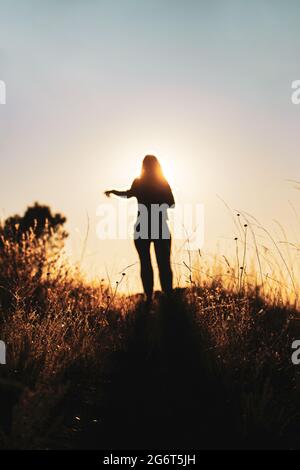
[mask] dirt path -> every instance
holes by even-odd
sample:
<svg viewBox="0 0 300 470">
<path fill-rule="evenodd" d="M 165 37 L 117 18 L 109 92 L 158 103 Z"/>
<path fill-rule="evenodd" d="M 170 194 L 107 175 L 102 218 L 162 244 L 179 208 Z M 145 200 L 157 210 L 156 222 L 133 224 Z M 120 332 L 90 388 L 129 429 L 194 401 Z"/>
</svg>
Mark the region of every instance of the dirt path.
<svg viewBox="0 0 300 470">
<path fill-rule="evenodd" d="M 156 301 L 150 311 L 146 311 L 141 305 L 137 310 L 133 329 L 126 351 L 115 353 L 111 359 L 108 375 L 94 395 L 95 401 L 89 411 L 88 425 L 83 424 L 77 439 L 76 448 L 103 449 L 191 449 L 212 448 L 228 446 L 227 440 L 235 437 L 226 435 L 224 424 L 230 422 L 230 411 L 219 385 L 209 372 L 206 354 L 192 319 L 192 313 L 185 310 L 184 304 L 179 295 L 170 301 Z"/>
</svg>

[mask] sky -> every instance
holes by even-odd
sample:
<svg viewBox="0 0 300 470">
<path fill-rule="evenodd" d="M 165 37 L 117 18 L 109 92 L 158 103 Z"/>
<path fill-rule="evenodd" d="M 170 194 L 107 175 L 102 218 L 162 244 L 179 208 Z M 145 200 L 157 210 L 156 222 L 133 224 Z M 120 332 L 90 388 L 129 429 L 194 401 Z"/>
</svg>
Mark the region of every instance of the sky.
<svg viewBox="0 0 300 470">
<path fill-rule="evenodd" d="M 23 212 L 28 205 L 37 200 L 66 215 L 70 234 L 69 249 L 73 260 L 80 260 L 89 219 L 89 231 L 83 266 L 91 275 L 104 276 L 107 272 L 114 281 L 124 266 L 138 262 L 132 240 L 99 241 L 96 232 L 98 206 L 108 201 L 103 194 L 103 190 L 128 188 L 137 174 L 144 154 L 153 153 L 161 160 L 174 189 L 176 200 L 182 203 L 203 203 L 205 208 L 205 237 L 203 251 L 228 250 L 235 235 L 232 221 L 221 199 L 232 208 L 249 212 L 271 228 L 274 219 L 281 221 L 291 238 L 298 229 L 290 204 L 299 208 L 300 194 L 288 180 L 300 180 L 299 136 L 300 106 L 291 103 L 292 82 L 300 78 L 300 5 L 298 1 L 254 0 L 203 1 L 199 0 L 84 0 L 0 1 L 0 79 L 6 83 L 6 105 L 0 105 L 0 148 L 1 168 L 0 205 L 1 217 Z M 131 271 L 132 279 L 138 279 L 138 268 L 136 264 Z"/>
</svg>

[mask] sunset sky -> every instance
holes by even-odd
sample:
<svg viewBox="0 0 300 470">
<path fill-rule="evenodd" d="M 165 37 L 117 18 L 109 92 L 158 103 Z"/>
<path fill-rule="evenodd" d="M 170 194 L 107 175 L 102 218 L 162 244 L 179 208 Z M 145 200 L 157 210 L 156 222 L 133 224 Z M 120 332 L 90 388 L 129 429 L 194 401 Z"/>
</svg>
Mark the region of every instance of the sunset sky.
<svg viewBox="0 0 300 470">
<path fill-rule="evenodd" d="M 249 212 L 270 228 L 276 218 L 285 226 L 291 239 L 299 229 L 288 201 L 300 211 L 300 194 L 288 180 L 300 180 L 300 107 L 291 103 L 292 81 L 300 78 L 300 4 L 298 0 L 281 1 L 243 0 L 227 1 L 165 0 L 31 1 L 0 1 L 0 80 L 6 81 L 7 105 L 0 105 L 1 217 L 23 212 L 28 204 L 38 200 L 67 215 L 73 259 L 79 259 L 89 215 L 90 231 L 84 265 L 90 273 L 102 276 L 106 269 L 114 280 L 122 268 L 138 260 L 131 241 L 99 241 L 96 236 L 96 211 L 99 204 L 109 202 L 102 193 L 106 189 L 127 189 L 138 172 L 143 155 L 151 152 L 161 159 L 173 186 L 177 201 L 205 204 L 205 251 L 213 252 L 218 246 L 227 251 L 235 234 L 232 222 L 218 195 L 233 208 Z M 137 266 L 132 273 L 133 279 L 138 273 Z"/>
</svg>

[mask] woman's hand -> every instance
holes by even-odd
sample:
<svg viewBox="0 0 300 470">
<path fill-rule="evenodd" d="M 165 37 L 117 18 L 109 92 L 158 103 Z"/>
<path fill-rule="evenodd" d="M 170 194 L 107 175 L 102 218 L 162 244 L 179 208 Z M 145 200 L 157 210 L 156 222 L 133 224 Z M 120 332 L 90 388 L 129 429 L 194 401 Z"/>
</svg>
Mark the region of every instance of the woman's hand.
<svg viewBox="0 0 300 470">
<path fill-rule="evenodd" d="M 109 191 L 105 191 L 104 194 L 108 197 L 112 196 L 110 195 L 112 194 L 119 197 L 129 197 L 129 191 L 125 191 L 111 190 L 107 190 Z"/>
</svg>

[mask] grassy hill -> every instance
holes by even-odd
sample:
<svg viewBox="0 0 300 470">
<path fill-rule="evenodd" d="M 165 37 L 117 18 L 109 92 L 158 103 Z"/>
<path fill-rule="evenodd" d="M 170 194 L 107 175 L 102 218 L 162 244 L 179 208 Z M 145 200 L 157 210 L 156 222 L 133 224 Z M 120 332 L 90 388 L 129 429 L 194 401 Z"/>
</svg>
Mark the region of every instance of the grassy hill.
<svg viewBox="0 0 300 470">
<path fill-rule="evenodd" d="M 0 235 L 0 338 L 7 344 L 7 365 L 0 365 L 0 447 L 19 449 L 129 449 L 300 448 L 299 435 L 300 423 L 299 368 L 291 363 L 292 342 L 300 337 L 299 312 L 297 307 L 298 283 L 294 265 L 288 265 L 279 246 L 269 237 L 279 259 L 270 256 L 271 249 L 258 245 L 253 228 L 246 223 L 238 225 L 239 237 L 234 239 L 236 246 L 236 260 L 232 263 L 224 256 L 222 266 L 210 259 L 207 263 L 200 252 L 199 266 L 195 270 L 190 255 L 186 264 L 188 287 L 176 289 L 170 298 L 156 292 L 153 304 L 147 309 L 140 295 L 122 295 L 118 288 L 126 272 L 113 287 L 103 281 L 87 282 L 76 267 L 71 267 L 62 254 L 63 241 L 66 235 L 61 227 L 66 219 L 56 213 L 53 217 L 48 207 L 36 204 L 23 215 L 8 219 Z M 251 234 L 258 264 L 250 269 L 248 250 Z M 42 214 L 39 225 L 35 223 L 36 213 Z M 264 275 L 264 262 L 269 270 Z M 49 213 L 52 226 L 48 226 Z M 286 256 L 293 262 L 294 256 Z"/>
<path fill-rule="evenodd" d="M 75 272 L 67 272 L 62 268 L 51 275 L 26 282 L 25 278 L 21 279 L 18 290 L 7 292 L 9 303 L 2 302 L 0 338 L 7 343 L 7 366 L 0 366 L 0 440 L 2 448 L 119 448 L 123 449 L 230 448 L 299 448 L 298 434 L 300 405 L 298 391 L 299 371 L 291 362 L 291 344 L 297 333 L 297 312 L 290 308 L 267 304 L 260 297 L 257 291 L 237 294 L 224 289 L 218 282 L 176 290 L 170 299 L 157 293 L 153 305 L 147 310 L 139 296 L 124 297 L 102 285 L 89 285 Z"/>
</svg>

